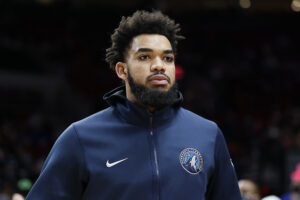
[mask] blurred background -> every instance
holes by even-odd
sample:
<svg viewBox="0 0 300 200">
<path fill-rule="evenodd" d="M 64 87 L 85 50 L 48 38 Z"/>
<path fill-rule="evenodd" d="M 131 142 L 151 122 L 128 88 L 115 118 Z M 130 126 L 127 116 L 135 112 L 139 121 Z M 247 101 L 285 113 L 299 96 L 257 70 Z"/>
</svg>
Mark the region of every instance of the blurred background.
<svg viewBox="0 0 300 200">
<path fill-rule="evenodd" d="M 194 112 L 218 123 L 224 133 L 239 179 L 250 179 L 259 184 L 260 191 L 264 195 L 273 194 L 280 195 L 289 190 L 290 176 L 300 158 L 300 29 L 300 0 L 142 0 L 0 0 L 0 200 L 8 199 L 13 192 L 19 192 L 25 195 L 38 176 L 43 163 L 55 140 L 69 124 L 107 107 L 101 96 L 121 84 L 115 75 L 104 61 L 106 48 L 110 47 L 110 37 L 123 15 L 130 15 L 137 9 L 159 9 L 181 24 L 182 33 L 187 39 L 179 43 L 179 53 L 176 61 L 178 82 L 185 99 L 184 106 Z"/>
</svg>

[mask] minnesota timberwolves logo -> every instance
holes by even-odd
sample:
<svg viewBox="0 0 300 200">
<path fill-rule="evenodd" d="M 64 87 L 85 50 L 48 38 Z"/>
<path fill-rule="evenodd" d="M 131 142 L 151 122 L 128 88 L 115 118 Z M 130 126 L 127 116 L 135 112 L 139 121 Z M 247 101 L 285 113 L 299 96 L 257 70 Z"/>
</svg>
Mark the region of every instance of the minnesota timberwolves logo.
<svg viewBox="0 0 300 200">
<path fill-rule="evenodd" d="M 203 164 L 203 159 L 201 155 L 196 149 L 190 148 L 185 148 L 180 154 L 180 162 L 182 166 L 188 173 L 193 174 L 197 174 L 202 170 Z"/>
</svg>

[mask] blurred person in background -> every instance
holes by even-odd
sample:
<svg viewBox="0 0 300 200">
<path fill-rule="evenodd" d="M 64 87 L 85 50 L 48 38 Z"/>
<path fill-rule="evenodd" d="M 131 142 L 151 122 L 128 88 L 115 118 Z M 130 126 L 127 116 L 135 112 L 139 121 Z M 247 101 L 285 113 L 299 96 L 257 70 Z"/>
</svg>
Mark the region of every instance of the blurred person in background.
<svg viewBox="0 0 300 200">
<path fill-rule="evenodd" d="M 243 200 L 260 200 L 261 198 L 258 186 L 257 185 L 257 184 L 250 180 L 244 179 L 240 179 L 238 183 L 242 197 Z"/>
<path fill-rule="evenodd" d="M 13 193 L 12 200 L 24 200 L 24 198 L 21 194 L 15 193 L 14 195 Z"/>
<path fill-rule="evenodd" d="M 271 195 L 267 196 L 261 199 L 264 200 L 280 200 L 280 198 L 274 195 Z"/>
<path fill-rule="evenodd" d="M 236 174 L 222 132 L 215 123 L 205 119 L 181 107 L 182 95 L 176 87 L 175 74 L 175 57 L 177 42 L 184 37 L 179 35 L 180 27 L 171 19 L 158 11 L 149 12 L 143 11 L 138 11 L 129 17 L 123 17 L 119 26 L 111 36 L 112 45 L 107 51 L 106 60 L 117 75 L 125 84 L 111 91 L 104 96 L 110 107 L 71 125 L 64 132 L 57 140 L 46 160 L 40 175 L 26 199 L 30 200 L 87 199 L 107 199 L 111 200 L 128 199 L 197 199 L 218 200 L 222 199 L 241 200 Z"/>
<path fill-rule="evenodd" d="M 10 199 L 10 196 L 6 194 L 0 194 L 0 200 L 24 200 L 24 198 L 21 194 L 17 193 L 14 193 Z"/>
<path fill-rule="evenodd" d="M 284 200 L 300 200 L 300 163 L 298 163 L 296 167 L 295 171 L 293 171 L 290 177 L 291 181 L 290 188 L 290 192 L 286 193 L 287 194 L 282 195 L 281 199 Z"/>
</svg>

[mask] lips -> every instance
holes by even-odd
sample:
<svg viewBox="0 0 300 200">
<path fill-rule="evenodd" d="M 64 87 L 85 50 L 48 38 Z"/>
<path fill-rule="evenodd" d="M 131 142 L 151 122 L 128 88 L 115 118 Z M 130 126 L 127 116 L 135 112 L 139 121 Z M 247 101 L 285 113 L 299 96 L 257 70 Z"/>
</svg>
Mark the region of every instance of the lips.
<svg viewBox="0 0 300 200">
<path fill-rule="evenodd" d="M 170 80 L 169 79 L 166 75 L 158 74 L 159 75 L 154 75 L 150 76 L 150 78 L 148 80 L 149 82 L 155 85 L 164 85 L 168 84 Z"/>
</svg>

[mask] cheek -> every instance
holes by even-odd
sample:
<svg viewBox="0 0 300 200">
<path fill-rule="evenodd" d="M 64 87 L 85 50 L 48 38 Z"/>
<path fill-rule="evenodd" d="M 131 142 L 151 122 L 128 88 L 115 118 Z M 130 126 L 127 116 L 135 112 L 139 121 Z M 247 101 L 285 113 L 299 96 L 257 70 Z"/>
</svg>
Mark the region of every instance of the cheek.
<svg viewBox="0 0 300 200">
<path fill-rule="evenodd" d="M 174 82 L 175 78 L 175 65 L 173 68 L 172 66 L 170 70 L 169 73 L 170 71 L 169 76 L 171 80 L 171 82 Z"/>
<path fill-rule="evenodd" d="M 137 63 L 133 63 L 132 67 L 130 69 L 130 73 L 135 81 L 138 83 L 145 83 L 146 77 L 150 74 L 147 71 L 147 67 L 142 65 L 143 64 Z"/>
</svg>

